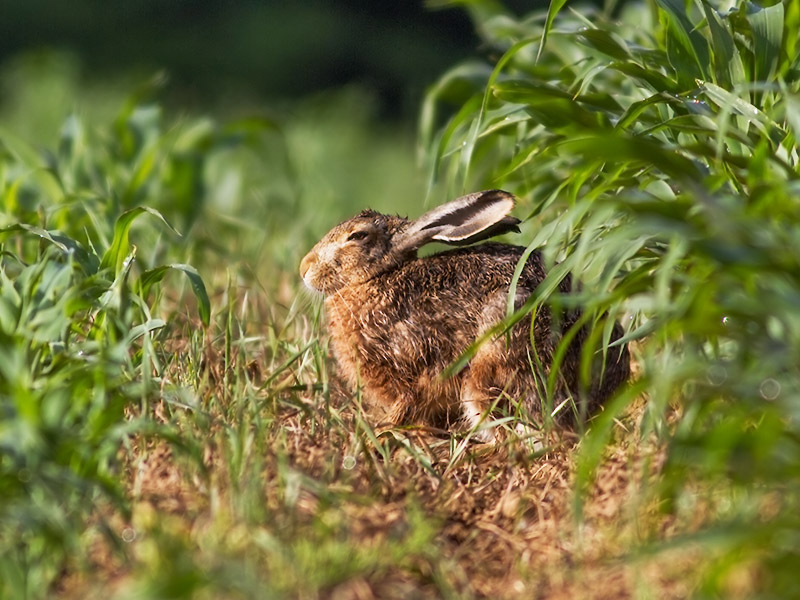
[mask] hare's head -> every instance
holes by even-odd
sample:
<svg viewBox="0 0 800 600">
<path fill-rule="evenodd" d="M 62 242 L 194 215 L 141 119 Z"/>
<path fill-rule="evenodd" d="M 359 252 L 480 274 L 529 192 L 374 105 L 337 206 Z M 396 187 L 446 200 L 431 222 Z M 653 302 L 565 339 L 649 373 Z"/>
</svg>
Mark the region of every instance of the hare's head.
<svg viewBox="0 0 800 600">
<path fill-rule="evenodd" d="M 394 268 L 415 257 L 417 249 L 428 242 L 437 241 L 452 245 L 465 245 L 513 230 L 517 230 L 518 219 L 506 215 L 514 206 L 514 196 L 499 190 L 492 190 L 464 196 L 436 208 L 414 221 L 397 216 L 391 216 L 367 210 L 338 225 L 325 235 L 301 261 L 300 273 L 307 286 L 328 295 L 346 286 L 362 283 L 389 269 Z"/>
<path fill-rule="evenodd" d="M 392 251 L 392 240 L 397 233 L 408 226 L 409 221 L 400 217 L 385 215 L 366 209 L 356 216 L 338 225 L 328 232 L 301 261 L 300 273 L 307 286 L 315 290 L 328 294 L 348 285 L 364 282 L 388 267 L 395 258 L 396 253 Z"/>
</svg>

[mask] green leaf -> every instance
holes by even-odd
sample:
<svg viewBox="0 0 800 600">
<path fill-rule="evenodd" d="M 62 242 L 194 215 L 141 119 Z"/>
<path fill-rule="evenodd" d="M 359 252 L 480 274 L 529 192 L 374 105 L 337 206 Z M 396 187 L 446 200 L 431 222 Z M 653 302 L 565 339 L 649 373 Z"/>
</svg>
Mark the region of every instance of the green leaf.
<svg viewBox="0 0 800 600">
<path fill-rule="evenodd" d="M 114 127 L 117 147 L 122 159 L 128 161 L 133 160 L 141 150 L 144 139 L 140 125 L 137 121 L 137 112 L 142 110 L 143 105 L 153 99 L 164 86 L 168 78 L 164 71 L 157 73 L 147 81 L 143 82 L 130 96 L 114 121 Z"/>
<path fill-rule="evenodd" d="M 540 44 L 537 53 L 536 61 L 538 62 L 541 56 L 554 21 L 560 11 L 566 3 L 566 0 L 551 0 L 549 5 L 544 27 L 543 30 Z"/>
<path fill-rule="evenodd" d="M 166 220 L 160 212 L 154 209 L 147 207 L 141 206 L 129 210 L 123 213 L 117 220 L 114 227 L 114 236 L 110 246 L 103 256 L 101 262 L 100 268 L 113 268 L 116 275 L 119 274 L 130 248 L 129 241 L 129 235 L 130 229 L 135 219 L 139 216 L 146 213 L 156 217 L 171 230 L 178 235 L 180 235 Z"/>
<path fill-rule="evenodd" d="M 800 98 L 783 91 L 786 98 L 785 103 L 785 115 L 786 121 L 794 135 L 795 139 L 800 139 Z"/>
<path fill-rule="evenodd" d="M 142 192 L 151 177 L 161 150 L 161 143 L 156 143 L 140 153 L 127 187 L 123 195 L 123 206 L 129 206 L 136 201 L 139 196 L 143 195 Z M 163 143 L 163 138 L 160 142 Z"/>
<path fill-rule="evenodd" d="M 612 62 L 608 68 L 617 71 L 635 79 L 645 87 L 657 92 L 665 92 L 676 94 L 684 92 L 685 88 L 677 81 L 665 76 L 657 70 L 650 68 L 646 68 L 633 62 Z"/>
<path fill-rule="evenodd" d="M 457 114 L 453 116 L 445 129 L 441 133 L 437 143 L 430 159 L 430 177 L 428 183 L 428 196 L 434 185 L 440 169 L 442 159 L 448 154 L 454 151 L 451 147 L 450 143 L 460 127 L 469 123 L 474 116 L 480 109 L 482 99 L 482 95 L 476 95 L 465 102 Z"/>
<path fill-rule="evenodd" d="M 781 129 L 777 123 L 770 118 L 768 114 L 749 102 L 721 87 L 709 82 L 698 82 L 708 99 L 721 108 L 724 113 L 736 115 L 754 126 L 763 134 L 773 139 L 777 144 L 783 136 Z M 724 127 L 720 127 L 720 132 L 724 132 Z"/>
<path fill-rule="evenodd" d="M 129 332 L 126 342 L 129 346 L 137 339 L 148 333 L 164 327 L 167 323 L 161 319 L 150 319 L 142 324 L 132 327 Z"/>
<path fill-rule="evenodd" d="M 649 108 L 655 105 L 671 105 L 680 104 L 680 100 L 667 93 L 659 92 L 643 100 L 632 103 L 627 107 L 622 115 L 617 122 L 615 128 L 623 130 L 634 124 L 641 124 L 642 114 Z"/>
<path fill-rule="evenodd" d="M 591 28 L 580 31 L 577 35 L 577 39 L 590 47 L 611 57 L 616 60 L 624 61 L 631 60 L 632 56 L 624 40 L 612 31 L 595 28 Z"/>
<path fill-rule="evenodd" d="M 22 223 L 18 223 L 0 229 L 0 240 L 10 234 L 25 233 L 29 233 L 39 237 L 49 242 L 65 253 L 69 251 L 68 246 L 61 240 L 56 239 L 52 232 L 43 229 L 39 227 Z"/>
<path fill-rule="evenodd" d="M 701 179 L 700 171 L 695 163 L 675 151 L 649 138 L 599 134 L 583 136 L 561 142 L 560 146 L 565 152 L 576 153 L 587 159 L 596 160 L 612 163 L 628 162 L 655 166 L 666 174 L 680 180 L 690 179 L 695 180 Z"/>
<path fill-rule="evenodd" d="M 700 77 L 708 79 L 709 54 L 708 41 L 696 30 L 687 13 L 683 0 L 656 0 L 658 5 L 662 8 L 666 17 L 668 26 L 667 33 L 667 50 L 671 61 L 679 77 L 685 81 L 690 81 L 690 77 Z"/>
<path fill-rule="evenodd" d="M 538 36 L 517 41 L 500 59 L 492 71 L 486 86 L 480 109 L 473 122 L 463 146 L 460 157 L 460 164 L 463 174 L 464 183 L 468 181 L 469 171 L 471 160 L 481 129 L 483 119 L 488 109 L 489 101 L 492 94 L 496 82 L 506 65 L 522 50 L 531 44 L 539 40 Z"/>
<path fill-rule="evenodd" d="M 712 55 L 715 68 L 716 83 L 729 87 L 746 81 L 746 74 L 742 60 L 732 34 L 721 20 L 717 11 L 707 3 L 702 4 L 711 34 L 713 49 Z"/>
<path fill-rule="evenodd" d="M 173 270 L 183 272 L 188 278 L 198 303 L 198 311 L 200 315 L 202 323 L 207 327 L 210 322 L 210 301 L 202 278 L 194 267 L 187 264 L 177 264 L 163 265 L 147 271 L 142 274 L 139 280 L 140 292 L 143 297 L 147 296 L 152 286 L 161 281 L 168 271 Z"/>
<path fill-rule="evenodd" d="M 436 129 L 439 125 L 437 122 L 440 117 L 437 108 L 441 102 L 454 103 L 462 106 L 458 113 L 463 114 L 467 103 L 477 103 L 473 110 L 469 110 L 470 114 L 479 108 L 482 94 L 485 89 L 486 82 L 491 74 L 491 69 L 483 63 L 469 62 L 452 69 L 430 88 L 423 101 L 419 122 L 418 135 L 423 148 L 429 148 L 436 136 Z M 451 122 L 447 129 L 454 129 Z"/>
<path fill-rule="evenodd" d="M 752 12 L 748 13 L 747 18 L 751 25 L 753 34 L 755 62 L 755 75 L 757 80 L 766 82 L 773 79 L 779 62 L 783 35 L 784 15 L 783 3 L 779 2 L 772 6 L 766 7 L 750 4 Z"/>
<path fill-rule="evenodd" d="M 7 236 L 21 233 L 34 235 L 48 242 L 66 254 L 71 254 L 77 263 L 83 270 L 87 274 L 92 274 L 97 271 L 99 264 L 98 258 L 93 254 L 88 253 L 80 243 L 56 231 L 46 230 L 39 227 L 23 223 L 18 223 L 0 229 L 0 242 Z"/>
<path fill-rule="evenodd" d="M 603 110 L 588 110 L 582 103 L 563 91 L 548 85 L 518 80 L 513 80 L 495 84 L 494 89 L 494 95 L 499 99 L 514 103 L 524 104 L 527 112 L 533 116 L 537 122 L 553 129 L 565 128 L 570 129 L 599 129 L 611 126 Z"/>
</svg>

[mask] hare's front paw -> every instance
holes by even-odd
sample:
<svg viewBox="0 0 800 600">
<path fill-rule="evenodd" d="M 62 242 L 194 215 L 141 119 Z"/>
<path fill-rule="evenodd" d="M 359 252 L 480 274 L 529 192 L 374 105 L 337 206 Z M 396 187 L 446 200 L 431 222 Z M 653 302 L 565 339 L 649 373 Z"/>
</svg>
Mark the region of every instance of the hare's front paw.
<svg viewBox="0 0 800 600">
<path fill-rule="evenodd" d="M 483 395 L 478 393 L 471 385 L 467 384 L 462 392 L 462 412 L 465 423 L 472 439 L 482 443 L 491 443 L 496 442 L 495 427 L 491 425 L 491 416 L 489 413 L 491 402 Z"/>
</svg>

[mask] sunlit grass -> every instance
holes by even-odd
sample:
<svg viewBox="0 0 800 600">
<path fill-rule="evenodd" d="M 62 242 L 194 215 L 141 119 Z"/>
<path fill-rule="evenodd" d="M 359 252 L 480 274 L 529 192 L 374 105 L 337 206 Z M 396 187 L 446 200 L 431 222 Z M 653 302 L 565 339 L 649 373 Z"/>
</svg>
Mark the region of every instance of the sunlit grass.
<svg viewBox="0 0 800 600">
<path fill-rule="evenodd" d="M 99 108 L 64 112 L 57 125 L 37 122 L 39 112 L 57 113 L 78 86 L 66 76 L 28 88 L 63 90 L 26 108 L 20 100 L 5 109 L 0 139 L 0 597 L 245 598 L 280 597 L 601 597 L 610 590 L 638 597 L 783 597 L 793 589 L 798 526 L 798 407 L 800 351 L 797 173 L 797 6 L 789 2 L 762 10 L 742 3 L 729 13 L 667 1 L 624 8 L 614 20 L 588 8 L 520 19 L 496 13 L 493 2 L 468 5 L 496 63 L 458 66 L 433 87 L 423 108 L 420 138 L 428 178 L 419 177 L 412 140 L 371 116 L 369 95 L 354 88 L 299 103 L 286 111 L 220 117 L 172 114 L 157 102 L 161 80 L 150 81 L 127 100 L 112 93 Z M 297 261 L 328 227 L 365 207 L 416 216 L 432 203 L 489 186 L 506 188 L 519 196 L 520 242 L 542 250 L 558 278 L 569 270 L 581 287 L 569 299 L 549 295 L 550 280 L 527 310 L 552 301 L 578 304 L 596 324 L 607 314 L 625 324 L 635 358 L 635 378 L 585 432 L 550 431 L 543 447 L 519 439 L 487 448 L 462 435 L 403 428 L 380 430 L 362 413 L 360 396 L 342 387 L 330 362 L 319 301 L 300 289 Z M 596 336 L 601 351 L 611 331 Z"/>
</svg>

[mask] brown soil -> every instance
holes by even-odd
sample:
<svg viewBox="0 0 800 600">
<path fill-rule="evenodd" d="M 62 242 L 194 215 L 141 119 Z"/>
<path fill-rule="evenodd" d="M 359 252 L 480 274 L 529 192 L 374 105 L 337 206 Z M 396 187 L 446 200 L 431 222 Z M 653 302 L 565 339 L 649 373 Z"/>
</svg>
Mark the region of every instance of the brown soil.
<svg viewBox="0 0 800 600">
<path fill-rule="evenodd" d="M 583 504 L 583 519 L 576 518 L 574 484 L 576 441 L 562 438 L 553 450 L 535 457 L 523 443 L 501 447 L 467 444 L 455 462 L 449 440 L 425 433 L 386 431 L 377 438 L 391 450 L 388 466 L 369 441 L 363 447 L 346 427 L 327 431 L 301 408 L 281 408 L 279 422 L 287 465 L 321 487 L 301 486 L 288 519 L 298 531 L 317 514 L 326 488 L 337 494 L 336 518 L 343 523 L 349 539 L 371 548 L 408 527 L 411 511 L 421 511 L 436 525 L 435 541 L 438 555 L 413 556 L 407 563 L 354 577 L 312 596 L 345 599 L 439 597 L 438 588 L 432 584 L 442 561 L 448 565 L 448 583 L 459 596 L 494 598 L 683 598 L 691 595 L 698 554 L 690 549 L 636 557 L 636 549 L 649 539 L 669 538 L 675 528 L 669 516 L 658 513 L 642 492 L 643 470 L 650 474 L 659 471 L 660 452 L 630 433 L 636 415 L 629 416 L 628 427 L 619 426 L 616 442 L 609 448 Z M 212 438 L 204 447 L 203 461 L 209 475 L 200 479 L 195 465 L 178 455 L 169 442 L 140 442 L 127 461 L 133 509 L 129 522 L 110 512 L 110 519 L 131 548 L 122 557 L 98 536 L 92 558 L 95 570 L 65 574 L 58 593 L 65 598 L 102 597 L 126 590 L 132 572 L 136 571 L 138 537 L 164 520 L 192 541 L 213 527 L 220 510 L 213 505 L 231 500 L 228 470 Z M 267 456 L 262 471 L 265 506 L 277 514 L 285 504 L 284 492 L 269 483 L 279 477 L 277 460 Z M 409 443 L 430 462 L 429 466 L 403 447 Z"/>
</svg>

